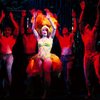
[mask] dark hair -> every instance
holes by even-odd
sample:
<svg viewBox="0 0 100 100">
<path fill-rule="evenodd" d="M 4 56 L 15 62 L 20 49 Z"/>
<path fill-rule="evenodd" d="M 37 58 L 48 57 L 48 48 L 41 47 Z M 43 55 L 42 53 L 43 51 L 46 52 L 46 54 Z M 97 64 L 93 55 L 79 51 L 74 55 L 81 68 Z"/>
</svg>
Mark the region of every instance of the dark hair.
<svg viewBox="0 0 100 100">
<path fill-rule="evenodd" d="M 6 26 L 3 31 L 4 32 L 6 28 L 10 28 L 11 30 L 11 36 L 13 32 L 13 28 L 10 26 Z M 5 34 L 4 33 L 4 35 L 5 35 Z"/>
</svg>

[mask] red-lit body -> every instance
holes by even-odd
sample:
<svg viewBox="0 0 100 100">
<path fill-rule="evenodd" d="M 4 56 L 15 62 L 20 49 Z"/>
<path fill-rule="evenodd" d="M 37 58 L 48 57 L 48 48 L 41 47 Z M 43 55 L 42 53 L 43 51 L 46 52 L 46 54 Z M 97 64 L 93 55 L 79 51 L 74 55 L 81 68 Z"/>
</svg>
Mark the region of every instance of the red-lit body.
<svg viewBox="0 0 100 100">
<path fill-rule="evenodd" d="M 85 2 L 83 0 L 80 4 L 82 10 L 80 16 L 79 23 L 79 27 L 82 38 L 84 45 L 84 63 L 83 61 L 84 65 L 84 73 L 85 77 L 86 85 L 88 92 L 88 96 L 91 96 L 92 95 L 92 91 L 91 91 L 92 89 L 90 79 L 89 80 L 90 74 L 88 73 L 92 70 L 90 68 L 92 64 L 94 67 L 95 73 L 98 79 L 99 84 L 100 82 L 100 72 L 99 74 L 100 68 L 100 55 L 96 50 L 96 46 L 97 32 L 96 33 L 99 24 L 100 18 L 99 19 L 100 15 L 100 12 L 98 8 L 97 9 L 97 15 L 96 19 L 95 24 L 92 29 L 91 27 L 90 29 L 90 25 L 88 24 L 85 26 L 83 26 L 83 19 L 85 6 Z M 100 2 L 98 4 L 100 7 Z"/>
</svg>

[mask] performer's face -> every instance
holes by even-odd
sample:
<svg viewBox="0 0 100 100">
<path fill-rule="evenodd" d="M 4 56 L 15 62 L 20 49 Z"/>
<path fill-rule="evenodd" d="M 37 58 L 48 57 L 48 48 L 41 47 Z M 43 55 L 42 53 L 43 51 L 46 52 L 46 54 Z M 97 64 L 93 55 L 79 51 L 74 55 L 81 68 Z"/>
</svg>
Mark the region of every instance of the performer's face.
<svg viewBox="0 0 100 100">
<path fill-rule="evenodd" d="M 67 35 L 68 33 L 68 28 L 66 27 L 64 27 L 62 31 L 63 36 L 64 35 Z"/>
<path fill-rule="evenodd" d="M 12 31 L 13 30 L 9 27 L 6 27 L 4 31 L 5 36 L 7 36 L 7 37 L 11 35 Z"/>
<path fill-rule="evenodd" d="M 48 32 L 48 29 L 47 28 L 43 28 L 42 31 L 42 36 L 47 36 Z"/>
<path fill-rule="evenodd" d="M 27 30 L 27 34 L 30 34 L 34 32 L 32 30 L 31 27 L 28 27 Z"/>
</svg>

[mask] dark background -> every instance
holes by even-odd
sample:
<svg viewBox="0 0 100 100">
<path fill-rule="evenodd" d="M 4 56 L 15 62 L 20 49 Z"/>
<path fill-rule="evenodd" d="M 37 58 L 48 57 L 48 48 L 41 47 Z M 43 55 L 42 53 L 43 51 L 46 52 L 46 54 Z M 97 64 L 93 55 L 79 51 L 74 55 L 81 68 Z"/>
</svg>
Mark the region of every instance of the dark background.
<svg viewBox="0 0 100 100">
<path fill-rule="evenodd" d="M 63 26 L 67 26 L 69 30 L 70 31 L 71 31 L 72 21 L 71 12 L 72 8 L 75 9 L 77 17 L 77 21 L 79 19 L 80 9 L 79 2 L 82 0 L 18 0 L 0 0 L 0 10 L 2 10 L 3 9 L 6 13 L 7 16 L 11 10 L 13 12 L 16 19 L 19 23 L 20 25 L 21 11 L 22 9 L 27 10 L 27 17 L 30 17 L 30 15 L 28 12 L 29 10 L 33 8 L 42 10 L 46 8 L 50 9 L 51 12 L 56 13 L 58 17 L 58 21 L 60 25 L 60 29 L 59 27 L 60 33 L 61 31 Z M 13 50 L 13 52 L 15 60 L 13 66 L 13 77 L 12 95 L 15 97 L 20 97 L 24 96 L 24 94 L 25 86 L 22 84 L 26 84 L 24 83 L 25 75 L 25 69 L 23 65 L 24 63 L 24 56 L 23 49 L 22 38 L 19 34 L 18 40 Z M 83 45 L 79 31 L 77 31 L 77 33 L 75 37 L 75 58 L 74 66 L 72 70 L 72 77 L 73 81 L 72 88 L 73 94 L 77 94 L 81 95 L 86 93 L 84 76 L 83 71 L 83 54 L 84 50 L 83 49 Z M 91 26 L 91 28 L 94 24 L 96 16 L 96 7 L 98 0 L 86 0 L 86 4 L 85 17 L 84 19 L 85 23 L 89 23 Z M 54 95 L 62 98 L 62 95 L 64 98 L 64 87 L 63 80 L 61 79 L 54 80 L 53 81 L 52 93 L 53 91 L 52 96 L 54 96 L 53 92 L 56 94 Z M 60 48 L 58 40 L 55 37 L 54 41 L 55 41 L 53 45 L 52 52 L 60 56 Z M 8 19 L 8 15 L 4 20 L 2 24 L 2 28 L 7 24 L 11 24 L 9 20 L 6 19 Z M 94 85 L 98 84 L 95 82 L 97 81 L 95 75 L 94 71 L 93 70 L 92 77 L 93 85 Z M 98 35 L 97 42 L 97 50 L 99 51 L 100 46 L 99 41 L 99 37 Z M 39 82 L 38 79 L 33 79 L 34 85 L 40 85 L 36 82 Z M 98 33 L 100 33 L 99 31 L 98 29 Z M 56 84 L 59 83 L 58 85 Z"/>
</svg>

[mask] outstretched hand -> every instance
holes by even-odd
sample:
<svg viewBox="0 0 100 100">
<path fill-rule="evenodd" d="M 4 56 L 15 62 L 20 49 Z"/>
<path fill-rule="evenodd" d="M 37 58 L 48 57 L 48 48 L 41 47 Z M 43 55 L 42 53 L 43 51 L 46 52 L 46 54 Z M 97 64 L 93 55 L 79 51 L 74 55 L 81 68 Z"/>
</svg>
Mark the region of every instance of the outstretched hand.
<svg viewBox="0 0 100 100">
<path fill-rule="evenodd" d="M 5 15 L 5 14 L 3 10 L 2 9 L 1 15 L 4 19 Z"/>
<path fill-rule="evenodd" d="M 72 8 L 72 17 L 76 17 L 76 13 Z"/>
<path fill-rule="evenodd" d="M 84 10 L 85 8 L 85 1 L 81 1 L 80 4 L 81 9 Z"/>
<path fill-rule="evenodd" d="M 46 18 L 49 19 L 50 18 L 50 14 L 48 13 L 50 13 L 49 9 L 48 10 L 47 8 L 43 10 L 46 12 Z"/>
<path fill-rule="evenodd" d="M 50 9 L 45 8 L 44 11 L 47 13 L 51 12 L 48 10 Z"/>
<path fill-rule="evenodd" d="M 49 13 L 46 13 L 46 18 L 49 19 L 50 19 L 50 17 Z"/>
<path fill-rule="evenodd" d="M 34 12 L 33 14 L 33 18 L 36 19 L 37 15 L 37 12 Z"/>
<path fill-rule="evenodd" d="M 32 16 L 34 14 L 35 10 L 36 9 L 32 9 L 28 11 L 31 13 Z"/>
<path fill-rule="evenodd" d="M 26 15 L 26 11 L 24 10 L 22 10 L 22 16 L 25 17 Z"/>
<path fill-rule="evenodd" d="M 13 13 L 11 11 L 9 14 L 10 18 L 13 18 Z"/>
</svg>

